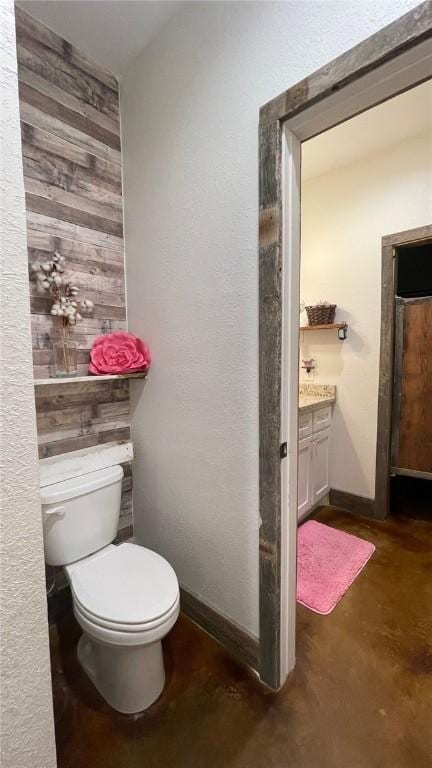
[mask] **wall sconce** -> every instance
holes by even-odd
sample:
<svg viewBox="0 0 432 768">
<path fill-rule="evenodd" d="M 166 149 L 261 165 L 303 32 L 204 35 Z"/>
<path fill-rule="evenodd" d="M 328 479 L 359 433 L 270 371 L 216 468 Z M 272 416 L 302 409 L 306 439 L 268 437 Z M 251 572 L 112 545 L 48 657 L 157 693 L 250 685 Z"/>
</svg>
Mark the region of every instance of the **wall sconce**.
<svg viewBox="0 0 432 768">
<path fill-rule="evenodd" d="M 346 322 L 342 323 L 338 329 L 338 339 L 344 341 L 347 337 L 347 333 L 348 327 Z"/>
<path fill-rule="evenodd" d="M 301 366 L 308 374 L 313 370 L 315 369 L 315 359 L 312 358 L 307 360 L 302 360 L 302 366 Z"/>
</svg>

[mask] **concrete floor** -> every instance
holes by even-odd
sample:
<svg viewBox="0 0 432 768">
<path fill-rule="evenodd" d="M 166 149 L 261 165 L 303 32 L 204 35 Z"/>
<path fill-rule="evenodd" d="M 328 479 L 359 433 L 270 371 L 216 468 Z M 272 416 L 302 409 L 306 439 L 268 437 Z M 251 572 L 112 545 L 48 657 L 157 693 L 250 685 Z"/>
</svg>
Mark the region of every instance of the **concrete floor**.
<svg viewBox="0 0 432 768">
<path fill-rule="evenodd" d="M 59 768 L 430 768 L 432 764 L 432 521 L 401 517 L 382 523 L 358 519 L 328 507 L 317 514 L 319 520 L 368 539 L 376 545 L 376 553 L 334 611 L 329 616 L 320 616 L 298 605 L 297 667 L 282 691 L 276 694 L 264 690 L 251 672 L 239 666 L 218 644 L 183 616 L 165 642 L 168 681 L 161 699 L 141 716 L 123 716 L 114 712 L 102 701 L 76 662 L 75 649 L 80 630 L 70 618 L 52 630 L 53 675 Z"/>
</svg>

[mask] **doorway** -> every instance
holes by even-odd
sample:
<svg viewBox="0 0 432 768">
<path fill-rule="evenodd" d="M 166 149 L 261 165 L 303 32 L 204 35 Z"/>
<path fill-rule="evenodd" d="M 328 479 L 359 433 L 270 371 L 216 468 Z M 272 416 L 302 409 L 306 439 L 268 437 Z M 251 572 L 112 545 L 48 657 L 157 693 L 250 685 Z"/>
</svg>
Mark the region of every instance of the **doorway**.
<svg viewBox="0 0 432 768">
<path fill-rule="evenodd" d="M 431 259 L 432 226 L 426 226 L 383 237 L 382 249 L 381 340 L 376 469 L 375 504 L 380 517 L 384 518 L 388 513 L 391 494 L 391 476 L 399 478 L 406 477 L 429 479 L 430 471 L 428 455 L 422 455 L 429 426 L 426 414 L 411 414 L 411 424 L 406 423 L 404 451 L 400 456 L 400 427 L 404 336 L 405 318 L 420 304 L 420 312 L 428 311 L 432 289 L 429 278 Z M 423 384 L 427 384 L 427 360 L 424 368 L 417 367 L 423 378 L 414 382 L 415 391 L 411 394 L 417 397 Z M 409 486 L 403 480 L 393 483 L 394 489 L 398 486 L 403 498 Z M 411 484 L 411 495 L 414 489 L 422 496 L 424 492 L 419 484 Z M 408 406 L 412 398 L 408 397 Z M 419 431 L 420 422 L 423 428 Z"/>
<path fill-rule="evenodd" d="M 301 237 L 300 292 L 301 297 L 299 375 L 300 382 L 299 427 L 298 515 L 299 521 L 325 501 L 355 514 L 384 520 L 388 511 L 388 499 L 383 496 L 391 465 L 376 467 L 376 454 L 389 453 L 390 435 L 382 423 L 377 429 L 377 412 L 392 396 L 392 387 L 384 399 L 378 400 L 379 379 L 393 381 L 393 352 L 380 370 L 379 358 L 393 334 L 394 301 L 409 301 L 432 294 L 432 261 L 427 245 L 421 242 L 427 228 L 409 229 L 431 220 L 432 81 L 427 81 L 366 111 L 302 144 Z M 382 297 L 382 240 L 388 242 L 387 232 L 405 228 L 405 245 L 392 250 L 390 263 L 383 272 L 393 275 L 394 290 Z M 379 500 L 376 504 L 376 484 Z"/>
<path fill-rule="evenodd" d="M 426 42 L 432 34 L 432 22 L 424 7 L 420 6 L 300 84 L 292 88 L 263 107 L 260 114 L 260 507 L 262 524 L 260 530 L 260 673 L 263 680 L 274 689 L 280 688 L 295 664 L 296 546 L 298 389 L 297 382 L 298 361 L 300 230 L 300 166 L 301 142 L 429 78 L 432 72 L 430 50 Z"/>
</svg>

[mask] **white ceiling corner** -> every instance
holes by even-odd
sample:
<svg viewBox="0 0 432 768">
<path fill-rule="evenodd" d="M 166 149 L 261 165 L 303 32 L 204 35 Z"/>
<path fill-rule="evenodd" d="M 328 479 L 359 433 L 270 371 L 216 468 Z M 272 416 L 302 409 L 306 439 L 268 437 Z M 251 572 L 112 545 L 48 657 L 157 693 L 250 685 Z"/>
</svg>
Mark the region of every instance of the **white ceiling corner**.
<svg viewBox="0 0 432 768">
<path fill-rule="evenodd" d="M 432 161 L 432 79 L 397 96 L 305 142 L 302 146 L 302 179 L 305 180 L 325 174 L 339 167 L 349 165 L 374 154 L 387 147 L 412 138 L 418 135 L 429 133 L 431 140 L 431 163 Z"/>
<path fill-rule="evenodd" d="M 166 21 L 185 4 L 179 0 L 109 0 L 19 0 L 18 5 L 73 45 L 85 53 L 96 62 L 105 67 L 117 76 L 121 76 L 131 60 L 140 53 L 158 33 Z"/>
</svg>

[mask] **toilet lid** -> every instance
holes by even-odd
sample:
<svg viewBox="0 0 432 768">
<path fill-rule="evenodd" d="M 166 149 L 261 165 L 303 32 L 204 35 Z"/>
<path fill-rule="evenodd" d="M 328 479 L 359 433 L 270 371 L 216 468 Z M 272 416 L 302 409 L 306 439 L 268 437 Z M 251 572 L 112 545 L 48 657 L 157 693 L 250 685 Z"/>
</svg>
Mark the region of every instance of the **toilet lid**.
<svg viewBox="0 0 432 768">
<path fill-rule="evenodd" d="M 71 586 L 76 599 L 90 614 L 113 623 L 138 624 L 154 621 L 168 612 L 177 600 L 179 592 L 178 582 L 174 571 L 167 561 L 155 552 L 137 545 L 125 543 L 119 546 L 111 548 L 106 552 L 75 567 L 71 575 Z"/>
</svg>

